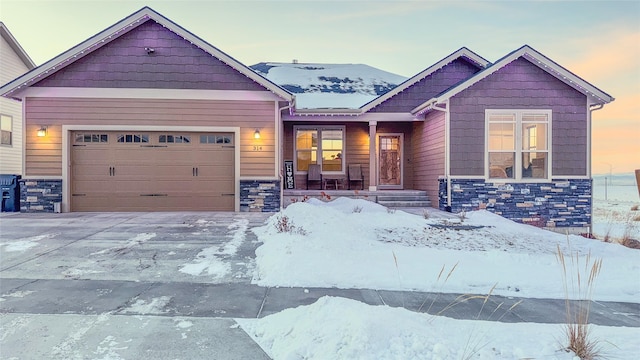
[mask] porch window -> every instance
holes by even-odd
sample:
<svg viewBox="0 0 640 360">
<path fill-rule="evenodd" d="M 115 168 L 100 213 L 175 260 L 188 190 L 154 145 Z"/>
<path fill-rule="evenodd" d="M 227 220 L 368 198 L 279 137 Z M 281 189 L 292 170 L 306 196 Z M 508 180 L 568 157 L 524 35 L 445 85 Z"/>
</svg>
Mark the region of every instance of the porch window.
<svg viewBox="0 0 640 360">
<path fill-rule="evenodd" d="M 295 138 L 296 171 L 303 172 L 308 170 L 309 164 L 320 164 L 322 172 L 344 172 L 344 163 L 343 159 L 344 151 L 344 135 L 345 131 L 344 127 L 315 127 L 311 128 L 299 127 L 294 128 Z"/>
<path fill-rule="evenodd" d="M 0 144 L 5 145 L 12 146 L 12 117 L 5 115 L 0 115 Z"/>
<path fill-rule="evenodd" d="M 495 179 L 511 179 L 516 180 L 539 179 L 549 179 L 550 130 L 551 110 L 486 110 L 487 134 L 487 177 Z"/>
</svg>

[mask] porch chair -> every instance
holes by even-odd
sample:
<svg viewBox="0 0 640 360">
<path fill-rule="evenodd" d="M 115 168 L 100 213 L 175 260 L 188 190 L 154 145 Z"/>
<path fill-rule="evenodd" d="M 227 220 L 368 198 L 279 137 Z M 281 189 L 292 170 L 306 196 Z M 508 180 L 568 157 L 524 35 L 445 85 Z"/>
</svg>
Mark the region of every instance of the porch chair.
<svg viewBox="0 0 640 360">
<path fill-rule="evenodd" d="M 364 176 L 363 176 L 361 164 L 351 164 L 349 165 L 348 166 L 348 189 L 351 189 L 351 183 L 354 182 L 360 182 L 361 184 L 361 189 L 364 190 Z"/>
<path fill-rule="evenodd" d="M 309 183 L 312 182 L 318 182 L 321 190 L 322 188 L 322 176 L 321 172 L 320 165 L 316 164 L 309 164 L 307 175 L 307 181 L 306 186 L 308 191 L 309 187 Z"/>
</svg>

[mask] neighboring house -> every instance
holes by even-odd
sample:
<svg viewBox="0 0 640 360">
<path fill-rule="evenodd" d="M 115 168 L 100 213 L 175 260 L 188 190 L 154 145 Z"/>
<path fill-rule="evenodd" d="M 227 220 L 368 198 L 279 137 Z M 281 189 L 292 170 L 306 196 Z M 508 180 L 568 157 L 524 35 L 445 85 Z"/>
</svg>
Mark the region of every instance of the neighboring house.
<svg viewBox="0 0 640 360">
<path fill-rule="evenodd" d="M 373 198 L 376 192 L 414 189 L 426 191 L 439 208 L 456 212 L 484 208 L 518 221 L 579 231 L 591 225 L 591 113 L 615 99 L 526 45 L 492 64 L 464 47 L 360 107 L 299 108 L 295 94 L 265 78 L 147 7 L 1 88 L 1 96 L 24 100 L 27 148 L 34 150 L 26 155 L 22 211 L 52 211 L 53 202 L 61 201 L 63 211 L 195 210 L 274 211 L 281 207 L 283 161 L 292 160 L 296 189 L 305 189 L 308 165 L 320 165 L 323 176 L 345 177 L 349 164 L 360 164 L 364 172 L 364 188 Z M 37 137 L 38 130 L 46 131 L 46 136 Z"/>
<path fill-rule="evenodd" d="M 22 105 L 20 101 L 4 98 L 0 98 L 0 174 L 22 175 Z M 35 67 L 34 63 L 7 28 L 4 23 L 0 22 L 0 84 L 4 84 L 27 72 Z"/>
</svg>

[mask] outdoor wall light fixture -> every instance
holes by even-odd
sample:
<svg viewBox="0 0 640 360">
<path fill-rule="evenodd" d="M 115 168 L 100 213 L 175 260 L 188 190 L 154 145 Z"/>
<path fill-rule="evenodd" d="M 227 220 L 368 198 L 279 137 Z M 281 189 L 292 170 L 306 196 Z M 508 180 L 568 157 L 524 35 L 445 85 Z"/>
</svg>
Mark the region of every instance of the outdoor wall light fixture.
<svg viewBox="0 0 640 360">
<path fill-rule="evenodd" d="M 256 139 L 260 139 L 261 135 L 259 129 L 256 129 L 254 133 L 254 138 Z"/>
<path fill-rule="evenodd" d="M 146 47 L 144 48 L 148 55 L 152 54 L 156 51 L 155 50 L 154 48 Z"/>
<path fill-rule="evenodd" d="M 47 127 L 45 126 L 43 126 L 37 130 L 37 136 L 40 137 L 45 137 L 47 133 Z"/>
</svg>

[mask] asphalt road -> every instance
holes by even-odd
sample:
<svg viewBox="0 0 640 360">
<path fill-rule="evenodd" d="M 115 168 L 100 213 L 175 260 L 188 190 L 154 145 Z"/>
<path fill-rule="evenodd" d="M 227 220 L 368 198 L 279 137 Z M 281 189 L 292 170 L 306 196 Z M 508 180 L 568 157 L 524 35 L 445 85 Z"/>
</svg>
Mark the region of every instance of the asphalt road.
<svg viewBox="0 0 640 360">
<path fill-rule="evenodd" d="M 0 359 L 268 359 L 268 357 L 236 323 L 233 318 L 259 318 L 288 308 L 310 304 L 325 295 L 346 297 L 374 305 L 403 306 L 411 310 L 437 313 L 455 301 L 457 294 L 439 294 L 385 291 L 368 289 L 266 288 L 251 284 L 255 260 L 255 250 L 260 244 L 250 228 L 263 225 L 269 214 L 249 213 L 84 213 L 62 214 L 0 214 Z M 564 300 L 526 299 L 491 296 L 487 310 L 503 303 L 498 312 L 479 312 L 483 300 L 476 299 L 456 305 L 441 315 L 454 318 L 514 322 L 562 323 L 565 319 Z M 593 324 L 640 327 L 640 303 L 592 302 L 590 319 Z M 511 311 L 505 311 L 521 299 L 520 304 Z"/>
</svg>

